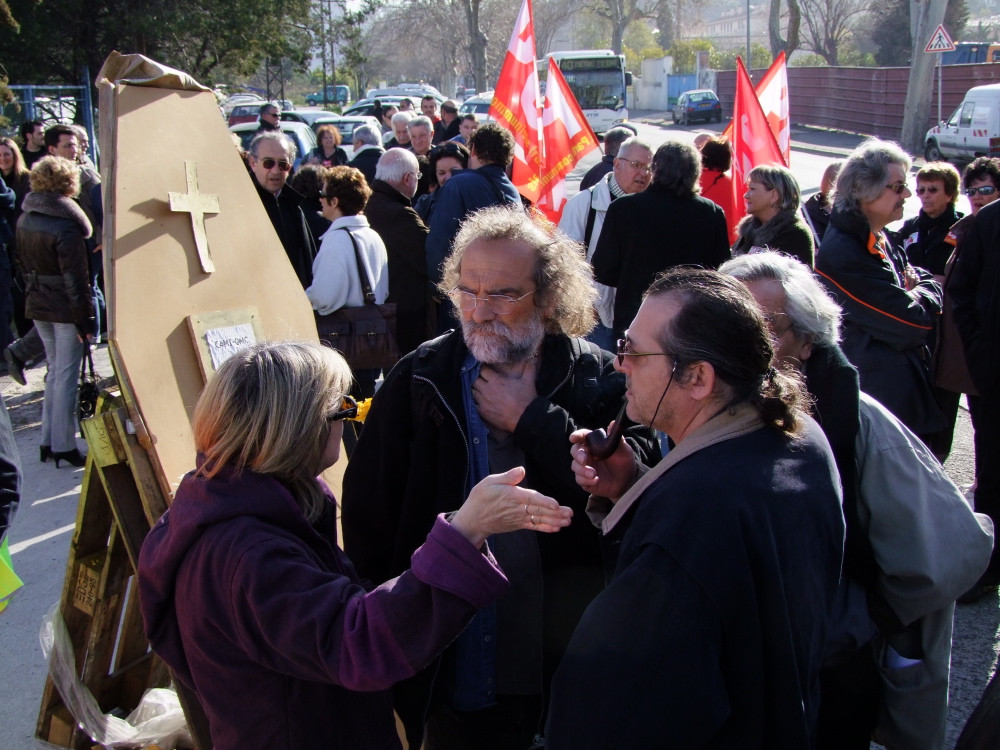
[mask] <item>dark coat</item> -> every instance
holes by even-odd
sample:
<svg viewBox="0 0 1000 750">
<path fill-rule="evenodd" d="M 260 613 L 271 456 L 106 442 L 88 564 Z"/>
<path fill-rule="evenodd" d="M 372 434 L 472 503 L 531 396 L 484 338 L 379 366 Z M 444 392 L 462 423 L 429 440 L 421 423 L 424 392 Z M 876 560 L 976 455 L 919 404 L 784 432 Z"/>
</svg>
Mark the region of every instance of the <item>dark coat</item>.
<svg viewBox="0 0 1000 750">
<path fill-rule="evenodd" d="M 844 528 L 836 468 L 827 443 L 816 423 L 808 419 L 801 437 L 791 440 L 768 426 L 706 447 L 675 464 L 643 493 L 621 544 L 617 568 L 609 585 L 590 605 L 576 630 L 553 682 L 545 750 L 609 750 L 613 748 L 684 748 L 804 750 L 813 746 L 819 695 L 819 675 L 830 607 L 839 581 Z"/>
<path fill-rule="evenodd" d="M 816 193 L 804 202 L 803 208 L 814 231 L 814 246 L 818 248 L 828 226 L 830 214 L 825 210 L 828 205 L 829 198 L 821 193 Z"/>
<path fill-rule="evenodd" d="M 451 139 L 460 134 L 461 119 L 457 114 L 452 120 L 450 124 L 446 125 L 442 119 L 434 123 L 434 133 L 432 142 L 435 146 L 440 143 Z"/>
<path fill-rule="evenodd" d="M 465 501 L 470 458 L 460 372 L 468 352 L 460 332 L 452 332 L 420 346 L 394 367 L 375 397 L 345 475 L 342 520 L 345 547 L 361 575 L 376 582 L 408 567 L 410 556 L 438 514 L 456 510 Z M 536 383 L 539 396 L 526 408 L 512 436 L 525 455 L 526 476 L 522 484 L 574 508 L 573 523 L 556 534 L 537 535 L 545 591 L 543 633 L 547 647 L 542 660 L 546 685 L 583 610 L 605 584 L 598 534 L 585 515 L 586 495 L 575 482 L 568 459 L 569 435 L 574 429 L 607 426 L 617 413 L 625 390 L 624 376 L 613 369 L 613 355 L 603 351 L 597 361 L 589 344 L 562 335 L 548 335 L 543 344 Z M 435 673 L 426 673 L 421 683 L 408 686 L 406 697 L 398 690 L 396 708 L 406 725 L 411 745 L 417 747 Z M 644 462 L 653 464 L 660 456 L 649 429 L 630 423 L 625 435 Z"/>
<path fill-rule="evenodd" d="M 983 207 L 977 214 L 962 244 L 962 251 L 955 266 L 948 289 L 953 305 L 954 321 L 961 337 L 970 374 L 979 394 L 993 396 L 1000 391 L 1000 284 L 1000 202 L 994 202 Z"/>
<path fill-rule="evenodd" d="M 53 193 L 29 193 L 22 206 L 24 212 L 18 222 L 16 241 L 19 265 L 26 281 L 26 316 L 32 320 L 76 324 L 81 331 L 91 332 L 95 316 L 93 293 L 89 273 L 86 240 L 91 236 L 92 228 L 84 212 L 72 199 Z"/>
<path fill-rule="evenodd" d="M 745 216 L 737 226 L 738 238 L 732 249 L 733 256 L 747 254 L 754 248 L 765 248 L 794 257 L 811 268 L 815 262 L 815 253 L 813 233 L 799 216 L 797 211 L 781 211 L 765 224 L 753 216 Z"/>
<path fill-rule="evenodd" d="M 883 404 L 916 434 L 927 434 L 941 427 L 941 416 L 926 385 L 930 357 L 927 342 L 941 311 L 941 288 L 926 271 L 916 269 L 921 281 L 908 293 L 904 286 L 905 260 L 892 247 L 883 234 L 881 246 L 876 246 L 875 239 L 864 216 L 857 212 L 834 209 L 817 258 L 816 272 L 844 311 L 843 352 L 859 372 L 861 389 Z"/>
<path fill-rule="evenodd" d="M 260 186 L 255 176 L 251 174 L 256 189 L 292 266 L 304 289 L 312 285 L 312 265 L 317 252 L 316 244 L 302 208 L 303 196 L 286 184 L 277 197 Z"/>
<path fill-rule="evenodd" d="M 382 155 L 385 153 L 383 149 L 374 146 L 370 146 L 358 151 L 352 160 L 348 162 L 348 166 L 358 169 L 363 173 L 368 184 L 371 185 L 375 179 L 377 164 Z"/>
<path fill-rule="evenodd" d="M 494 564 L 439 518 L 401 577 L 367 594 L 347 556 L 336 545 L 333 502 L 315 526 L 310 525 L 286 487 L 274 479 L 245 470 L 238 474 L 228 465 L 210 480 L 189 473 L 180 484 L 174 502 L 149 533 L 142 546 L 138 569 L 138 590 L 145 631 L 151 645 L 184 684 L 196 692 L 208 716 L 215 750 L 267 747 L 271 750 L 397 750 L 399 746 L 388 687 L 426 666 L 464 628 L 476 610 L 493 602 L 507 587 L 506 578 Z"/>
<path fill-rule="evenodd" d="M 602 159 L 587 172 L 583 178 L 579 186 L 579 190 L 582 191 L 595 185 L 607 174 L 613 171 L 615 157 L 610 155 L 604 155 Z"/>
<path fill-rule="evenodd" d="M 954 205 L 949 205 L 941 215 L 931 219 L 922 209 L 917 216 L 907 220 L 896 234 L 894 239 L 904 252 L 908 260 L 912 265 L 922 268 L 939 277 L 944 277 L 946 264 L 954 249 L 954 244 L 948 242 L 948 235 L 951 228 L 963 215 L 955 210 Z"/>
<path fill-rule="evenodd" d="M 347 165 L 349 161 L 345 150 L 338 146 L 335 150 L 331 158 L 327 158 L 322 145 L 320 145 L 310 151 L 305 161 L 308 164 L 314 164 L 326 167 L 330 167 Z"/>
<path fill-rule="evenodd" d="M 429 336 L 430 297 L 426 271 L 426 256 L 425 245 L 428 229 L 412 207 L 409 199 L 388 183 L 376 179 L 372 184 L 372 193 L 364 212 L 371 226 L 380 236 L 388 253 L 389 289 L 387 301 L 397 305 L 397 342 L 401 355 L 412 351 Z"/>
<path fill-rule="evenodd" d="M 631 323 L 640 307 L 642 296 L 657 274 L 674 266 L 692 264 L 714 269 L 730 258 L 729 233 L 723 209 L 701 196 L 679 197 L 652 183 L 644 192 L 624 196 L 614 201 L 609 208 L 592 261 L 597 282 L 617 288 L 614 312 L 614 332 L 620 338 Z"/>
</svg>

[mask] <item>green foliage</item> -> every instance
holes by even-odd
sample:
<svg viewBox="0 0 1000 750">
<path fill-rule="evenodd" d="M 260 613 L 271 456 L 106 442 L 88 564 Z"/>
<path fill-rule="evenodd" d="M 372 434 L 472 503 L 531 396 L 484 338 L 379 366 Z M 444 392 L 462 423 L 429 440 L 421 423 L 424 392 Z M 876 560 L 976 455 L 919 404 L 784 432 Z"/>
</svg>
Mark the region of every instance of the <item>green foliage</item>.
<svg viewBox="0 0 1000 750">
<path fill-rule="evenodd" d="M 737 56 L 745 58 L 745 48 L 741 49 L 713 52 L 710 65 L 717 70 L 735 70 L 737 66 L 736 61 Z M 772 64 L 773 58 L 769 48 L 757 42 L 752 42 L 751 47 L 751 60 L 748 69 L 766 69 Z"/>
<path fill-rule="evenodd" d="M 823 67 L 827 65 L 825 59 L 818 54 L 810 53 L 811 54 L 798 55 L 789 60 L 789 67 Z"/>
<path fill-rule="evenodd" d="M 698 51 L 708 51 L 714 54 L 715 50 L 711 41 L 702 39 L 678 41 L 667 53 L 673 57 L 673 70 L 675 74 L 687 74 L 696 72 Z M 734 57 L 733 68 L 735 68 L 735 55 Z M 719 69 L 714 63 L 712 67 Z"/>
<path fill-rule="evenodd" d="M 877 48 L 873 58 L 878 66 L 909 66 L 913 44 L 910 30 L 910 13 L 909 0 L 885 0 L 881 3 L 876 4 L 871 14 L 871 40 Z M 969 10 L 966 0 L 949 0 L 944 19 L 944 25 L 953 39 L 960 39 L 969 19 Z"/>
</svg>

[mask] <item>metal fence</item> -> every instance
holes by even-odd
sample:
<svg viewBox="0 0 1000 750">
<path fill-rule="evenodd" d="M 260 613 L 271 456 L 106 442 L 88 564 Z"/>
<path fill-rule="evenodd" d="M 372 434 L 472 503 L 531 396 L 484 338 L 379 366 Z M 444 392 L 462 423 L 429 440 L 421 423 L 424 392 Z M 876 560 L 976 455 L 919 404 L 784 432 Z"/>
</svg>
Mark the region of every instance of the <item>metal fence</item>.
<svg viewBox="0 0 1000 750">
<path fill-rule="evenodd" d="M 89 138 L 89 154 L 92 160 L 97 161 L 95 122 L 95 116 L 92 97 L 89 70 L 85 67 L 81 73 L 81 85 L 50 85 L 16 84 L 8 86 L 17 95 L 17 106 L 10 104 L 3 106 L 2 114 L 10 119 L 10 132 L 15 133 L 23 122 L 31 120 L 39 120 L 47 126 L 59 123 L 66 124 L 78 123 L 87 130 Z"/>
<path fill-rule="evenodd" d="M 909 74 L 909 68 L 789 67 L 788 71 L 790 119 L 792 123 L 860 133 L 891 139 L 900 139 Z M 1000 82 L 1000 64 L 980 64 L 943 66 L 942 113 L 945 120 L 959 106 L 967 90 L 974 86 Z M 718 95 L 723 105 L 723 111 L 731 115 L 734 102 L 736 71 L 720 71 L 717 75 Z M 937 124 L 938 82 L 935 74 L 932 112 L 927 128 Z M 765 74 L 766 70 L 753 70 L 750 77 L 756 82 Z"/>
</svg>

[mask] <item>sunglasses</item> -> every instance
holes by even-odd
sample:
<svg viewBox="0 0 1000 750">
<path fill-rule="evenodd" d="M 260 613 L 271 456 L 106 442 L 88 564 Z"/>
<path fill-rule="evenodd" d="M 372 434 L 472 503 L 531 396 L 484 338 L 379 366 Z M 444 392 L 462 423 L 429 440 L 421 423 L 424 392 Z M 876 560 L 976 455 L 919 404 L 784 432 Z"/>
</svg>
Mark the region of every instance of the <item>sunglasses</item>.
<svg viewBox="0 0 1000 750">
<path fill-rule="evenodd" d="M 920 186 L 916 188 L 916 193 L 919 195 L 929 194 L 933 195 L 941 191 L 941 188 L 937 186 Z"/>
<path fill-rule="evenodd" d="M 886 186 L 886 188 L 892 191 L 897 195 L 901 195 L 907 188 L 907 184 L 904 180 L 899 182 L 893 183 Z"/>
<path fill-rule="evenodd" d="M 358 412 L 358 406 L 356 400 L 347 394 L 342 397 L 341 408 L 326 418 L 330 422 L 347 419 L 356 419 Z"/>
<path fill-rule="evenodd" d="M 264 169 L 269 170 L 273 169 L 277 165 L 280 171 L 287 172 L 292 168 L 292 164 L 285 160 L 277 160 L 267 157 L 260 160 Z"/>
<path fill-rule="evenodd" d="M 438 145 L 432 149 L 429 156 L 436 157 L 440 155 L 459 156 L 461 152 L 458 144 L 452 143 Z"/>
<path fill-rule="evenodd" d="M 969 188 L 962 191 L 969 197 L 976 195 L 977 193 L 984 196 L 991 195 L 996 192 L 996 188 L 992 186 L 981 186 L 979 187 Z"/>
<path fill-rule="evenodd" d="M 645 353 L 628 351 L 630 344 L 629 339 L 617 339 L 617 345 L 616 358 L 619 366 L 623 366 L 626 357 L 662 356 L 670 356 L 665 352 L 657 352 Z"/>
</svg>

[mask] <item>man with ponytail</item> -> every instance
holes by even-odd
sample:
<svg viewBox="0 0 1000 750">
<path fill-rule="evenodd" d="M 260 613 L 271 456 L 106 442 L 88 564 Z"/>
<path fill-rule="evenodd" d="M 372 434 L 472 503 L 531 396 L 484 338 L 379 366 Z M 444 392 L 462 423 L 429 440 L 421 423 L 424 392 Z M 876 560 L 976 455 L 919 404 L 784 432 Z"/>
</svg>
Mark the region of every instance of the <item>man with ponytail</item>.
<svg viewBox="0 0 1000 750">
<path fill-rule="evenodd" d="M 585 446 L 585 429 L 572 434 L 572 465 L 579 485 L 591 493 L 588 513 L 618 557 L 613 577 L 580 620 L 553 683 L 545 750 L 617 747 L 806 748 L 815 744 L 819 675 L 828 620 L 841 569 L 844 529 L 839 482 L 831 450 L 819 427 L 808 415 L 801 378 L 773 366 L 774 349 L 766 321 L 749 291 L 733 278 L 707 269 L 675 268 L 654 281 L 619 346 L 616 367 L 626 375 L 629 418 L 667 433 L 676 447 L 655 467 L 647 470 L 624 442 L 607 461 L 594 461 Z"/>
</svg>

